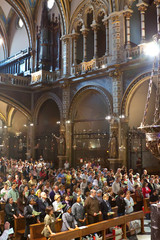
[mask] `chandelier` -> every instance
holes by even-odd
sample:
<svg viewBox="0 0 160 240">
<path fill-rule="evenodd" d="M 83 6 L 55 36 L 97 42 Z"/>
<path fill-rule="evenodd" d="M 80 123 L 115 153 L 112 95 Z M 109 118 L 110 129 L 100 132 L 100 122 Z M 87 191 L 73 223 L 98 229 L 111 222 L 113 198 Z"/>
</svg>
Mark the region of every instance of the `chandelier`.
<svg viewBox="0 0 160 240">
<path fill-rule="evenodd" d="M 153 36 L 154 44 L 156 43 L 156 44 L 158 48 L 158 56 L 155 56 L 154 60 L 153 65 L 152 71 L 149 83 L 147 98 L 145 107 L 144 112 L 143 119 L 140 127 L 139 128 L 141 131 L 145 133 L 146 139 L 146 146 L 156 158 L 160 159 L 160 31 L 159 33 Z M 153 123 L 152 125 L 148 125 L 147 126 L 146 121 L 148 110 L 149 104 L 152 91 L 153 81 L 154 75 L 156 75 L 157 86 L 155 103 L 154 118 Z M 156 72 L 156 64 L 158 58 L 158 68 Z"/>
</svg>

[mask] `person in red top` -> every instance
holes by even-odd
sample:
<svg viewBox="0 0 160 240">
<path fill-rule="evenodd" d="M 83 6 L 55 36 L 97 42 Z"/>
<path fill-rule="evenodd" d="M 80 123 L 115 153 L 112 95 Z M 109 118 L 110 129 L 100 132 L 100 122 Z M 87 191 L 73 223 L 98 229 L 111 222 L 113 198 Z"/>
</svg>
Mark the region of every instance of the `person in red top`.
<svg viewBox="0 0 160 240">
<path fill-rule="evenodd" d="M 46 173 L 44 169 L 45 168 L 42 168 L 39 174 L 40 178 L 45 179 L 46 177 Z"/>
<path fill-rule="evenodd" d="M 21 180 L 20 180 L 18 175 L 15 175 L 15 179 L 14 182 L 18 185 L 18 189 L 19 187 L 22 183 Z"/>
<path fill-rule="evenodd" d="M 146 182 L 144 182 L 142 187 L 142 191 L 144 198 L 149 198 L 150 197 L 150 193 L 151 191 L 149 187 L 148 188 L 148 183 Z"/>
</svg>

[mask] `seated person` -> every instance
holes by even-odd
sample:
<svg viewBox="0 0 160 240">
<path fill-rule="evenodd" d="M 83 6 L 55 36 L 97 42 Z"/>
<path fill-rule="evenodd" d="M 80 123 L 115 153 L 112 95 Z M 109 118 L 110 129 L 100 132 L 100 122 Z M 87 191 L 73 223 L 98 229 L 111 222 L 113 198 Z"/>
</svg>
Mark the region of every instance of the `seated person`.
<svg viewBox="0 0 160 240">
<path fill-rule="evenodd" d="M 157 190 L 153 190 L 153 193 L 151 195 L 149 200 L 150 204 L 154 204 L 158 203 L 159 199 L 158 198 L 158 194 Z"/>
</svg>

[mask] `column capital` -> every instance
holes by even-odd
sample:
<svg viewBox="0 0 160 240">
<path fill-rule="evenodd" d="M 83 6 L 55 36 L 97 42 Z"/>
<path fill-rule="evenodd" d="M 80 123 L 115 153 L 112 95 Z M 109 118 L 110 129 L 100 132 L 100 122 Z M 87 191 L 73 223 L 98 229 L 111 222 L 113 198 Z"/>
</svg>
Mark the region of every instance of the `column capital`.
<svg viewBox="0 0 160 240">
<path fill-rule="evenodd" d="M 97 31 L 100 26 L 100 25 L 94 20 L 90 26 L 91 26 L 93 30 Z"/>
<path fill-rule="evenodd" d="M 144 3 L 145 2 L 141 2 L 135 5 L 139 8 L 138 9 L 141 13 L 145 13 L 146 9 L 147 11 L 148 4 Z"/>
<path fill-rule="evenodd" d="M 61 38 L 61 40 L 65 42 L 69 41 L 70 37 L 71 39 L 71 34 L 66 34 L 68 35 L 63 35 Z"/>
<path fill-rule="evenodd" d="M 84 36 L 88 36 L 87 35 L 89 31 L 88 27 L 87 29 L 83 24 L 82 29 L 80 29 L 80 30 Z"/>
<path fill-rule="evenodd" d="M 75 32 L 71 34 L 71 37 L 76 40 L 80 34 L 79 34 L 76 32 Z"/>
<path fill-rule="evenodd" d="M 131 15 L 132 17 L 133 10 L 129 9 L 126 9 L 124 12 L 124 17 L 126 17 L 126 19 L 130 19 Z"/>
</svg>

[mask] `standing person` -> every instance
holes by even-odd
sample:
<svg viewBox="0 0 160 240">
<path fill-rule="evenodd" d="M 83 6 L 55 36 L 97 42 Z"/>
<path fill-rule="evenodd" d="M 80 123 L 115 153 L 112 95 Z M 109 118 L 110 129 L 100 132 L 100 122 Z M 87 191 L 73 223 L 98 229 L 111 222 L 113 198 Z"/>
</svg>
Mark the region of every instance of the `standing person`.
<svg viewBox="0 0 160 240">
<path fill-rule="evenodd" d="M 26 219 L 26 224 L 24 237 L 27 239 L 28 237 L 29 232 L 30 234 L 30 228 L 28 227 L 32 224 L 36 224 L 34 223 L 40 222 L 39 219 L 39 217 L 38 217 L 33 214 L 34 209 L 35 210 L 34 206 L 36 205 L 36 201 L 35 203 L 34 198 L 30 198 L 29 205 L 27 205 L 24 209 L 24 216 Z"/>
<path fill-rule="evenodd" d="M 136 203 L 134 209 L 136 211 L 141 211 L 142 210 L 143 202 L 143 196 L 142 191 L 139 185 L 136 185 L 135 188 L 135 201 Z"/>
<path fill-rule="evenodd" d="M 128 214 L 133 212 L 135 210 L 133 209 L 134 203 L 133 199 L 130 195 L 130 191 L 127 191 L 126 194 L 126 196 L 124 200 L 125 200 L 126 204 L 125 209 L 125 213 Z"/>
<path fill-rule="evenodd" d="M 5 206 L 5 215 L 6 213 L 5 218 L 5 223 L 7 220 L 10 224 L 11 228 L 14 228 L 14 218 L 16 219 L 18 215 L 17 210 L 16 204 L 14 203 L 12 198 L 9 198 Z M 20 217 L 23 217 L 21 216 L 23 215 L 19 214 Z"/>
<path fill-rule="evenodd" d="M 125 211 L 126 203 L 124 199 L 124 195 L 125 195 L 123 191 L 121 189 L 118 193 L 118 197 L 116 199 L 116 203 L 118 207 L 118 212 L 117 210 L 118 216 L 122 216 L 125 215 Z"/>
<path fill-rule="evenodd" d="M 73 230 L 73 229 L 78 227 L 77 224 L 77 223 L 74 217 L 71 213 L 71 207 L 69 206 L 67 206 L 65 210 L 65 212 L 62 216 L 62 226 L 61 230 L 62 232 L 64 231 Z"/>
<path fill-rule="evenodd" d="M 10 223 L 9 222 L 5 222 L 4 227 L 4 231 L 0 237 L 0 240 L 7 240 L 8 238 L 10 226 Z"/>
<path fill-rule="evenodd" d="M 85 215 L 85 210 L 81 202 L 81 198 L 79 195 L 77 198 L 77 202 L 72 205 L 72 213 L 77 222 L 78 227 L 85 225 L 86 218 Z"/>
<path fill-rule="evenodd" d="M 85 200 L 84 208 L 85 207 L 86 212 L 88 215 L 88 223 L 90 224 L 95 223 L 99 221 L 98 215 L 101 214 L 99 202 L 97 198 L 96 197 L 96 192 L 93 188 L 90 192 L 90 196 L 86 198 L 88 199 Z"/>
<path fill-rule="evenodd" d="M 64 169 L 67 169 L 65 170 L 69 169 L 69 163 L 66 159 L 66 162 L 64 164 Z"/>
<path fill-rule="evenodd" d="M 47 208 L 46 206 L 46 215 L 44 219 L 44 223 L 45 225 L 43 230 L 41 234 L 42 234 L 47 238 L 49 238 L 50 235 L 54 235 L 56 231 L 55 228 L 55 223 L 56 221 L 55 216 L 53 212 L 53 208 L 52 206 L 48 206 Z"/>
<path fill-rule="evenodd" d="M 6 202 L 7 202 L 8 196 L 8 190 L 9 192 L 8 187 L 8 183 L 6 182 L 4 183 L 4 187 L 1 191 L 1 194 L 5 194 L 4 195 L 2 198 L 3 201 Z"/>
<path fill-rule="evenodd" d="M 151 191 L 149 187 L 148 188 L 148 184 L 145 180 L 144 182 L 142 188 L 143 197 L 145 198 L 149 198 L 150 197 L 150 193 Z"/>
<path fill-rule="evenodd" d="M 22 215 L 24 215 L 24 208 L 27 204 L 27 198 L 25 196 L 25 191 L 21 191 L 23 192 L 20 192 L 19 197 L 17 200 L 17 204 L 18 212 Z"/>
<path fill-rule="evenodd" d="M 41 198 L 39 199 L 38 206 L 39 211 L 41 212 L 40 217 L 40 221 L 43 222 L 44 220 L 45 214 L 46 216 L 46 210 L 45 212 L 47 206 L 48 207 L 49 206 L 49 202 L 47 200 L 47 196 L 45 192 L 42 192 L 41 194 Z"/>
<path fill-rule="evenodd" d="M 17 203 L 17 199 L 19 198 L 19 194 L 16 188 L 17 186 L 18 185 L 14 182 L 12 183 L 12 187 L 8 192 L 8 198 L 12 198 L 14 203 Z"/>
<path fill-rule="evenodd" d="M 108 195 L 107 193 L 103 195 L 103 199 L 101 203 L 101 211 L 103 215 L 103 220 L 107 220 L 111 218 L 112 218 L 113 215 L 109 215 L 109 212 L 112 212 L 111 206 L 109 202 L 109 193 Z"/>
<path fill-rule="evenodd" d="M 113 183 L 112 186 L 112 190 L 115 195 L 117 195 L 121 188 L 120 183 L 120 179 L 118 176 Z"/>
<path fill-rule="evenodd" d="M 63 208 L 62 210 L 63 206 L 61 200 L 61 196 L 58 194 L 56 194 L 54 198 L 55 200 L 52 204 L 54 209 L 54 213 L 57 218 L 59 214 L 62 213 L 63 213 Z"/>
</svg>

